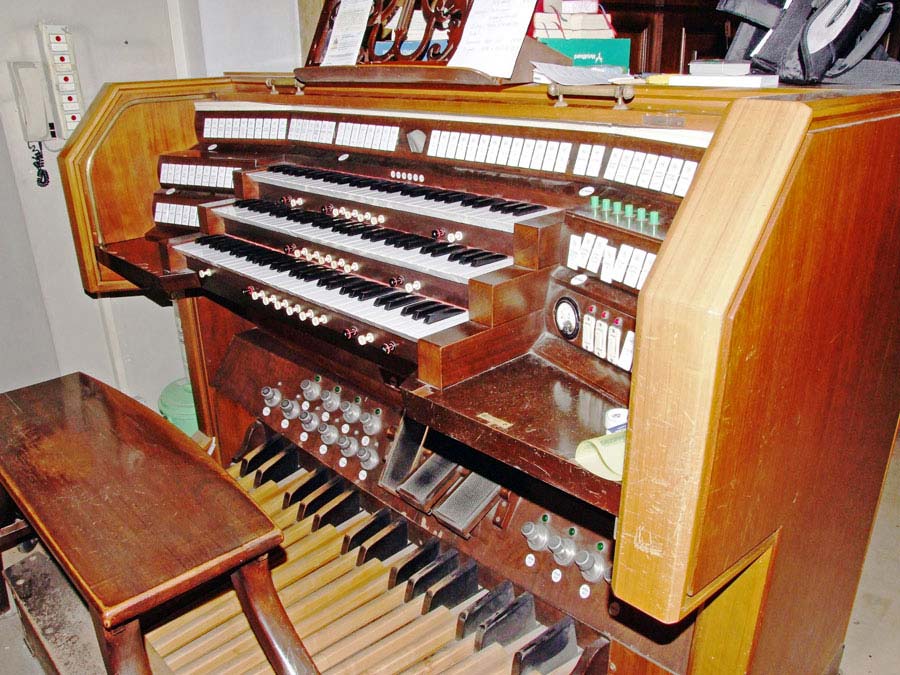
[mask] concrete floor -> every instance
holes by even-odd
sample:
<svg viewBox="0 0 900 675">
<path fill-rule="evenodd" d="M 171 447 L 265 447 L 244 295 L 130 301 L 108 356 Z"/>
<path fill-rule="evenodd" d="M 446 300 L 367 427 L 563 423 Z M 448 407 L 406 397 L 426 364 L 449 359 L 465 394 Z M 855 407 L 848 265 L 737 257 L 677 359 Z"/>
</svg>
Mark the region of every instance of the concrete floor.
<svg viewBox="0 0 900 675">
<path fill-rule="evenodd" d="M 900 461 L 893 461 L 889 471 L 846 638 L 845 651 L 841 667 L 843 675 L 900 675 L 900 545 Z M 42 671 L 25 646 L 20 623 L 15 612 L 11 611 L 0 618 L 0 675 L 39 675 Z"/>
</svg>

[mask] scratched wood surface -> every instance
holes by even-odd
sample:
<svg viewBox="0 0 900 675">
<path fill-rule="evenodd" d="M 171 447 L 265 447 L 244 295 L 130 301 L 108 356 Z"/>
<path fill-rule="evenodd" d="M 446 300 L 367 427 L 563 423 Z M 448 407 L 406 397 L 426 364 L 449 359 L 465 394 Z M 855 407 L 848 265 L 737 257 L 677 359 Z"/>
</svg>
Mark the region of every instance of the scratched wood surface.
<svg viewBox="0 0 900 675">
<path fill-rule="evenodd" d="M 183 434 L 143 405 L 86 375 L 78 373 L 3 394 L 0 399 L 0 481 L 83 596 L 98 612 L 106 627 L 113 627 L 273 548 L 282 540 L 281 532 L 224 473 Z"/>
</svg>

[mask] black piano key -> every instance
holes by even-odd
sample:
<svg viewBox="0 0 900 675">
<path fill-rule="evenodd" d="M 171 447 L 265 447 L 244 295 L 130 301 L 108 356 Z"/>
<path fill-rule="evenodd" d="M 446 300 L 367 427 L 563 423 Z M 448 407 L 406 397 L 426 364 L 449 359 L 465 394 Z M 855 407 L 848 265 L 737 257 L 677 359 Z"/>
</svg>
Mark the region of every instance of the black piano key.
<svg viewBox="0 0 900 675">
<path fill-rule="evenodd" d="M 344 231 L 343 234 L 348 235 L 356 236 L 364 238 L 366 234 L 376 232 L 383 229 L 379 227 L 374 225 L 366 225 L 364 224 L 359 227 L 350 229 Z"/>
<path fill-rule="evenodd" d="M 405 235 L 406 233 L 396 230 L 389 228 L 383 228 L 380 232 L 373 234 L 373 236 L 369 237 L 369 240 L 374 242 L 383 241 L 388 238 L 400 235 Z"/>
<path fill-rule="evenodd" d="M 493 206 L 507 203 L 506 200 L 499 198 L 484 197 L 483 199 L 477 200 L 471 204 L 472 208 L 489 208 Z"/>
<path fill-rule="evenodd" d="M 302 223 L 310 223 L 314 218 L 314 214 L 310 212 L 306 211 L 295 211 L 286 217 L 293 222 Z"/>
<path fill-rule="evenodd" d="M 277 260 L 278 257 L 267 251 L 260 251 L 247 254 L 244 256 L 250 261 L 262 265 L 267 265 Z"/>
<path fill-rule="evenodd" d="M 551 672 L 575 657 L 578 653 L 574 621 L 571 616 L 566 616 L 556 624 L 531 641 L 515 654 L 513 672 L 521 673 L 534 672 Z"/>
<path fill-rule="evenodd" d="M 395 231 L 390 234 L 386 237 L 381 240 L 385 245 L 392 245 L 396 242 L 404 240 L 409 237 L 409 233 L 402 231 Z"/>
<path fill-rule="evenodd" d="M 456 244 L 445 243 L 444 246 L 433 247 L 429 252 L 432 257 L 438 257 L 451 254 L 458 251 L 466 250 L 466 247 Z"/>
<path fill-rule="evenodd" d="M 424 316 L 423 320 L 425 324 L 429 325 L 462 313 L 464 310 L 460 308 L 451 306 L 444 306 Z"/>
<path fill-rule="evenodd" d="M 388 286 L 383 286 L 380 288 L 368 289 L 359 293 L 358 298 L 364 301 L 383 296 L 393 292 L 392 288 Z"/>
<path fill-rule="evenodd" d="M 481 251 L 481 249 L 471 248 L 462 248 L 454 252 L 449 255 L 448 260 L 452 261 L 456 261 L 460 259 L 460 257 L 471 252 L 476 251 Z"/>
<path fill-rule="evenodd" d="M 493 212 L 497 212 L 506 213 L 508 209 L 519 204 L 520 203 L 503 200 L 493 204 L 488 209 Z"/>
<path fill-rule="evenodd" d="M 465 263 L 471 265 L 483 259 L 492 257 L 497 254 L 489 251 L 481 251 L 476 255 L 466 257 Z"/>
<path fill-rule="evenodd" d="M 366 286 L 371 283 L 370 281 L 362 278 L 354 278 L 354 279 L 341 287 L 340 293 L 345 295 L 351 292 L 355 288 L 363 286 Z"/>
<path fill-rule="evenodd" d="M 486 265 L 506 259 L 507 256 L 497 253 L 491 253 L 488 255 L 471 260 L 470 260 L 468 264 L 473 267 L 478 267 Z"/>
<path fill-rule="evenodd" d="M 407 304 L 401 311 L 401 315 L 407 316 L 411 315 L 420 310 L 439 306 L 443 304 L 436 301 L 421 299 L 422 301 L 411 304 Z"/>
<path fill-rule="evenodd" d="M 457 191 L 443 197 L 440 201 L 449 204 L 460 202 L 470 196 L 468 193 L 462 192 Z"/>
<path fill-rule="evenodd" d="M 467 264 L 469 260 L 476 258 L 482 255 L 487 252 L 480 249 L 473 248 L 464 252 L 458 256 L 456 260 L 461 263 Z"/>
<path fill-rule="evenodd" d="M 409 190 L 401 190 L 401 194 L 413 198 L 425 195 L 431 192 L 433 188 L 422 186 L 409 186 Z"/>
<path fill-rule="evenodd" d="M 518 208 L 513 211 L 513 215 L 519 216 L 528 214 L 543 210 L 544 208 L 543 206 L 535 204 L 527 204 L 522 207 Z"/>
<path fill-rule="evenodd" d="M 289 269 L 293 266 L 294 260 L 291 258 L 287 258 L 274 263 L 269 266 L 273 270 L 281 272 Z"/>
<path fill-rule="evenodd" d="M 384 243 L 398 248 L 404 248 L 408 250 L 420 247 L 424 244 L 420 235 L 410 234 L 406 234 L 405 236 L 396 238 L 391 238 L 384 240 Z"/>
<path fill-rule="evenodd" d="M 410 294 L 405 297 L 403 297 L 388 301 L 383 304 L 384 309 L 388 311 L 407 306 L 411 304 L 420 302 L 425 299 L 420 296 Z"/>
<path fill-rule="evenodd" d="M 452 192 L 448 190 L 437 190 L 423 196 L 425 199 L 431 201 L 440 201 L 446 196 Z"/>
<path fill-rule="evenodd" d="M 323 286 L 330 290 L 341 287 L 353 278 L 344 274 L 339 274 L 338 276 L 323 280 L 321 279 L 317 282 L 319 286 Z"/>
<path fill-rule="evenodd" d="M 503 609 L 485 619 L 479 627 L 476 639 L 476 647 L 480 649 L 493 643 L 508 644 L 534 628 L 537 624 L 533 596 L 526 592 L 517 597 L 514 601 Z"/>
<path fill-rule="evenodd" d="M 333 272 L 330 268 L 325 268 L 317 265 L 316 267 L 307 271 L 303 272 L 299 275 L 299 278 L 304 281 L 316 281 L 322 277 Z"/>
<path fill-rule="evenodd" d="M 412 235 L 412 237 L 408 239 L 404 242 L 398 245 L 399 247 L 405 250 L 411 250 L 422 247 L 422 246 L 431 240 L 420 235 Z"/>
<path fill-rule="evenodd" d="M 454 549 L 449 549 L 442 553 L 431 563 L 410 577 L 405 592 L 405 602 L 409 602 L 423 593 L 429 588 L 458 568 L 459 564 L 458 552 Z"/>
<path fill-rule="evenodd" d="M 351 534 L 345 535 L 342 545 L 342 553 L 358 548 L 361 544 L 375 536 L 379 532 L 390 525 L 391 521 L 390 510 L 386 508 L 382 508 L 370 517 L 368 523 Z"/>
<path fill-rule="evenodd" d="M 383 295 L 377 298 L 374 302 L 374 306 L 381 306 L 385 305 L 390 301 L 406 297 L 412 297 L 411 294 L 401 291 L 395 291 L 389 294 Z"/>
<path fill-rule="evenodd" d="M 302 273 L 315 265 L 306 261 L 297 260 L 293 266 L 289 269 L 289 275 L 298 279 Z"/>
<path fill-rule="evenodd" d="M 365 240 L 372 240 L 386 229 L 381 226 L 371 226 L 372 229 L 360 233 L 360 237 Z"/>
<path fill-rule="evenodd" d="M 383 285 L 377 282 L 371 281 L 367 281 L 367 283 L 363 285 L 357 286 L 350 290 L 348 293 L 349 296 L 355 298 L 359 298 L 360 294 L 368 290 L 371 290 L 379 287 Z"/>
<path fill-rule="evenodd" d="M 425 319 L 429 315 L 438 311 L 446 307 L 443 303 L 433 300 L 431 305 L 422 307 L 412 312 L 409 316 L 414 320 L 420 321 Z"/>
<path fill-rule="evenodd" d="M 492 589 L 485 595 L 460 613 L 457 624 L 457 639 L 461 639 L 477 631 L 480 624 L 493 615 L 507 608 L 515 600 L 515 592 L 511 582 L 503 581 Z"/>
<path fill-rule="evenodd" d="M 429 253 L 435 248 L 439 247 L 447 243 L 442 241 L 433 240 L 428 243 L 424 245 L 420 248 L 420 252 L 424 254 Z"/>
<path fill-rule="evenodd" d="M 478 569 L 474 560 L 470 560 L 443 580 L 428 589 L 422 613 L 426 613 L 437 607 L 441 606 L 450 608 L 459 605 L 476 594 L 479 588 L 478 579 Z"/>
<path fill-rule="evenodd" d="M 481 195 L 471 195 L 460 201 L 460 204 L 464 206 L 470 206 L 474 203 L 488 198 Z"/>
<path fill-rule="evenodd" d="M 335 222 L 330 229 L 335 232 L 343 234 L 350 234 L 359 229 L 365 227 L 362 223 L 356 222 L 351 222 L 349 223 L 341 221 L 335 221 Z"/>
<path fill-rule="evenodd" d="M 424 544 L 405 562 L 391 569 L 389 587 L 392 588 L 407 581 L 416 573 L 423 569 L 437 558 L 440 552 L 439 542 L 437 538 L 433 538 Z"/>
</svg>

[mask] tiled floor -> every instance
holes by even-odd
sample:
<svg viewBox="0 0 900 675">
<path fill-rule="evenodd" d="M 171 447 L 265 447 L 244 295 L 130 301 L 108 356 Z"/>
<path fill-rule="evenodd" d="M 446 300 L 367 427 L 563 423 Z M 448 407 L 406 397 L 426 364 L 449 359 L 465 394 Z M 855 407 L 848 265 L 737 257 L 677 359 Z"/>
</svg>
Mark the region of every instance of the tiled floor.
<svg viewBox="0 0 900 675">
<path fill-rule="evenodd" d="M 889 471 L 847 635 L 842 669 L 843 675 L 900 675 L 900 461 L 894 461 Z M 23 642 L 21 627 L 14 611 L 0 618 L 0 673 L 12 675 L 37 675 L 42 672 L 36 661 L 32 658 Z"/>
</svg>

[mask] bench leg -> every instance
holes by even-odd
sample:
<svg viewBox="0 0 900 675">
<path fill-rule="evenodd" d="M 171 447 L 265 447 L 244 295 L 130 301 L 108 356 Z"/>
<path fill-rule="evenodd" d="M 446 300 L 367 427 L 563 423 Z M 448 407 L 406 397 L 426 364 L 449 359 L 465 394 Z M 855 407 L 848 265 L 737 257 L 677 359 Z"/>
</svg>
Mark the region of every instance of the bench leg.
<svg viewBox="0 0 900 675">
<path fill-rule="evenodd" d="M 294 675 L 314 673 L 318 672 L 296 633 L 278 596 L 272 581 L 265 555 L 242 566 L 232 574 L 232 582 L 243 610 L 258 641 L 274 670 L 281 675 Z"/>
<path fill-rule="evenodd" d="M 92 618 L 107 672 L 112 675 L 152 675 L 138 619 L 136 619 L 113 629 L 108 629 L 104 627 L 100 618 L 95 612 L 91 611 Z"/>
</svg>

